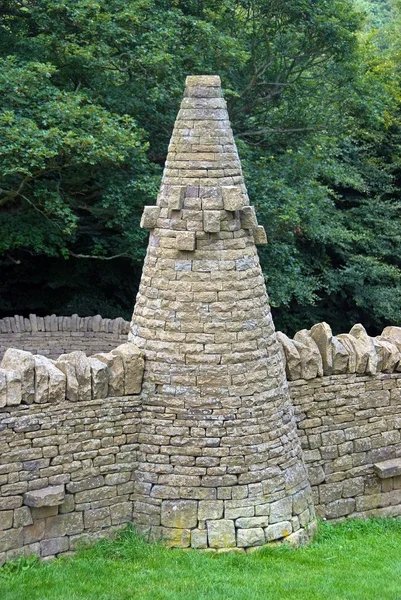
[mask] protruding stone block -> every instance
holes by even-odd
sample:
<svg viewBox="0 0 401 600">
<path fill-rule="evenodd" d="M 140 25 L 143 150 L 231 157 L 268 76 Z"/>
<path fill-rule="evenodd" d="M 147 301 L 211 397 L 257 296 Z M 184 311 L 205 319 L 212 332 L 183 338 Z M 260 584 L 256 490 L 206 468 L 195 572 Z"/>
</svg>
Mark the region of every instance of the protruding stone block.
<svg viewBox="0 0 401 600">
<path fill-rule="evenodd" d="M 237 211 L 242 209 L 244 203 L 242 190 L 237 186 L 222 186 L 222 194 L 224 210 L 231 211 Z"/>
<path fill-rule="evenodd" d="M 160 208 L 157 206 L 145 206 L 143 211 L 141 220 L 140 227 L 144 229 L 153 229 L 156 227 L 157 221 L 159 217 L 160 212 Z"/>
<path fill-rule="evenodd" d="M 277 339 L 280 343 L 283 349 L 285 355 L 286 363 L 286 371 L 287 377 L 290 381 L 302 378 L 302 372 L 300 355 L 296 345 L 293 340 L 287 337 L 284 333 L 277 331 L 276 333 Z"/>
<path fill-rule="evenodd" d="M 184 251 L 194 251 L 196 246 L 196 239 L 195 232 L 185 231 L 177 232 L 176 241 L 177 249 Z"/>
<path fill-rule="evenodd" d="M 220 211 L 214 210 L 206 210 L 203 213 L 204 232 L 220 232 Z"/>
<path fill-rule="evenodd" d="M 106 364 L 93 357 L 89 357 L 89 362 L 91 371 L 92 387 L 92 395 L 93 399 L 107 398 L 108 392 L 108 370 Z"/>
<path fill-rule="evenodd" d="M 382 479 L 393 477 L 401 476 L 401 458 L 395 458 L 397 459 L 392 459 L 378 463 L 374 464 L 373 467 L 378 476 Z"/>
<path fill-rule="evenodd" d="M 253 230 L 254 240 L 256 245 L 264 245 L 268 243 L 266 232 L 264 227 L 260 225 L 259 225 Z"/>
<path fill-rule="evenodd" d="M 251 547 L 260 546 L 265 543 L 265 538 L 264 529 L 260 528 L 244 529 L 237 529 L 237 546 L 246 548 Z"/>
<path fill-rule="evenodd" d="M 258 226 L 255 210 L 253 206 L 243 206 L 240 212 L 241 226 L 245 229 L 250 229 L 255 230 Z"/>
<path fill-rule="evenodd" d="M 221 520 L 211 520 L 207 521 L 208 541 L 209 547 L 218 549 L 219 548 L 230 548 L 236 546 L 236 541 L 234 523 L 232 520 L 219 519 Z"/>
<path fill-rule="evenodd" d="M 36 382 L 35 389 L 35 403 L 60 402 L 66 399 L 66 375 L 49 359 L 40 355 L 34 355 L 35 373 L 35 378 Z"/>
<path fill-rule="evenodd" d="M 308 330 L 305 329 L 298 332 L 294 336 L 294 342 L 295 342 L 301 345 L 297 346 L 301 361 L 302 377 L 305 379 L 312 379 L 323 376 L 323 365 L 321 356 L 317 345 L 310 334 Z"/>
<path fill-rule="evenodd" d="M 37 490 L 29 491 L 24 494 L 24 504 L 31 507 L 36 508 L 46 507 L 51 506 L 57 506 L 63 503 L 65 496 L 64 486 L 63 485 L 59 486 L 51 486 Z"/>
<path fill-rule="evenodd" d="M 268 526 L 265 530 L 265 534 L 266 542 L 270 542 L 284 538 L 289 536 L 292 532 L 292 524 L 288 521 L 285 521 L 277 523 Z"/>
<path fill-rule="evenodd" d="M 4 370 L 6 377 L 7 402 L 7 406 L 16 406 L 21 404 L 22 398 L 21 372 L 14 370 L 10 370 L 6 369 L 8 370 Z"/>
</svg>

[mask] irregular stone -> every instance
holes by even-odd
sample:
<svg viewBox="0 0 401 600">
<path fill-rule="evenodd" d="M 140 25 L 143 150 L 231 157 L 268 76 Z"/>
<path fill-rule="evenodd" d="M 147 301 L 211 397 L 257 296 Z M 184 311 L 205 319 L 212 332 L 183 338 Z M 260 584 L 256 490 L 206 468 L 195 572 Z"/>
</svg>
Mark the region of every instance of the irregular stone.
<svg viewBox="0 0 401 600">
<path fill-rule="evenodd" d="M 337 339 L 342 345 L 348 354 L 347 373 L 355 373 L 357 364 L 356 349 L 356 339 L 348 334 L 338 334 Z"/>
<path fill-rule="evenodd" d="M 142 215 L 140 223 L 140 227 L 144 229 L 153 229 L 156 227 L 160 212 L 160 207 L 156 206 L 145 206 Z"/>
<path fill-rule="evenodd" d="M 253 231 L 254 241 L 256 245 L 264 245 L 268 243 L 266 232 L 264 227 L 260 225 L 258 225 Z"/>
<path fill-rule="evenodd" d="M 307 531 L 302 528 L 291 534 L 285 539 L 285 543 L 295 549 L 300 547 L 300 546 L 304 545 L 309 541 L 309 537 Z"/>
<path fill-rule="evenodd" d="M 121 356 L 124 367 L 124 391 L 125 395 L 132 395 L 141 393 L 143 375 L 145 363 L 143 352 L 134 344 L 129 342 L 119 346 L 110 353 L 113 355 Z"/>
<path fill-rule="evenodd" d="M 99 353 L 94 355 L 93 358 L 95 358 L 107 365 L 109 378 L 108 383 L 108 396 L 123 396 L 125 393 L 125 372 L 123 358 L 121 352 L 115 353 L 109 352 L 111 353 Z"/>
<path fill-rule="evenodd" d="M 193 528 L 197 526 L 198 519 L 197 512 L 197 502 L 193 500 L 166 500 L 162 502 L 161 511 L 161 524 L 166 527 L 181 529 Z"/>
<path fill-rule="evenodd" d="M 287 537 L 292 533 L 292 526 L 290 521 L 282 521 L 284 522 L 279 522 L 268 526 L 265 530 L 265 536 L 266 542 L 269 542 Z"/>
<path fill-rule="evenodd" d="M 243 206 L 240 212 L 241 225 L 243 229 L 248 229 L 255 230 L 258 226 L 255 210 L 253 206 Z"/>
<path fill-rule="evenodd" d="M 357 353 L 357 363 L 356 372 L 360 373 L 358 359 L 360 355 L 363 363 L 365 359 L 365 354 L 367 357 L 367 365 L 364 372 L 374 376 L 377 372 L 378 358 L 376 352 L 374 343 L 371 337 L 367 333 L 364 327 L 360 324 L 356 324 L 351 329 L 349 333 L 357 340 L 359 353 Z"/>
<path fill-rule="evenodd" d="M 277 331 L 276 334 L 277 339 L 280 343 L 284 351 L 286 360 L 286 371 L 287 379 L 290 381 L 296 380 L 302 378 L 302 371 L 301 360 L 298 348 L 296 344 L 282 332 Z"/>
<path fill-rule="evenodd" d="M 74 362 L 68 360 L 64 360 L 63 356 L 69 356 L 67 355 L 61 355 L 57 360 L 54 365 L 65 375 L 66 379 L 66 398 L 70 401 L 74 402 L 78 401 L 79 397 L 79 386 Z"/>
<path fill-rule="evenodd" d="M 183 208 L 183 204 L 185 195 L 185 186 L 172 186 L 169 188 L 168 201 L 168 206 L 169 210 L 180 210 Z"/>
<path fill-rule="evenodd" d="M 399 351 L 401 352 L 401 327 L 391 326 L 385 327 L 380 337 L 387 339 L 389 339 L 392 343 L 396 345 Z"/>
<path fill-rule="evenodd" d="M 333 371 L 332 337 L 333 338 L 331 327 L 327 323 L 323 322 L 315 325 L 311 328 L 310 333 L 311 336 L 315 342 L 322 358 L 323 370 L 324 375 L 331 375 Z"/>
<path fill-rule="evenodd" d="M 222 519 L 218 520 L 207 520 L 208 542 L 209 547 L 214 548 L 230 548 L 235 547 L 236 543 L 234 523 L 232 520 L 227 520 Z"/>
<path fill-rule="evenodd" d="M 14 513 L 14 517 L 13 526 L 19 528 L 17 527 L 22 527 L 33 524 L 33 522 L 30 508 L 28 506 L 25 506 L 15 509 Z"/>
<path fill-rule="evenodd" d="M 375 348 L 378 359 L 377 372 L 393 373 L 396 368 L 398 364 L 401 359 L 401 355 L 396 345 L 390 339 L 380 336 L 376 336 L 378 337 L 372 338 Z"/>
<path fill-rule="evenodd" d="M 51 486 L 37 490 L 28 491 L 24 495 L 24 505 L 36 508 L 52 506 L 57 506 L 61 504 L 64 500 L 65 496 L 64 485 L 58 486 Z"/>
<path fill-rule="evenodd" d="M 333 368 L 333 375 L 342 374 L 349 372 L 349 365 L 350 357 L 348 352 L 346 348 L 337 337 L 333 336 L 332 339 L 332 346 Z"/>
<path fill-rule="evenodd" d="M 237 546 L 246 548 L 249 547 L 262 546 L 265 542 L 265 537 L 264 530 L 260 527 L 261 528 L 243 529 L 237 529 Z"/>
<path fill-rule="evenodd" d="M 191 541 L 191 529 L 182 529 L 161 527 L 161 535 L 165 545 L 171 548 L 189 548 Z"/>
<path fill-rule="evenodd" d="M 47 518 L 45 524 L 45 538 L 51 538 L 62 537 L 68 534 L 68 536 L 80 533 L 84 530 L 83 517 L 83 512 L 72 512 L 74 513 L 61 514 L 50 517 Z"/>
<path fill-rule="evenodd" d="M 21 402 L 28 404 L 33 404 L 35 397 L 35 376 L 33 355 L 30 353 L 25 351 L 12 348 L 9 348 L 5 353 L 0 366 L 4 369 L 18 371 L 21 375 Z"/>
<path fill-rule="evenodd" d="M 54 403 L 64 401 L 66 397 L 67 377 L 56 365 L 52 360 L 40 355 L 34 355 L 35 373 L 36 382 L 35 391 L 35 403 L 50 402 Z"/>
<path fill-rule="evenodd" d="M 304 329 L 296 333 L 294 337 L 294 342 L 301 344 L 297 348 L 300 356 L 302 376 L 303 379 L 312 379 L 323 376 L 323 365 L 322 358 L 317 345 L 310 334 L 308 330 Z"/>
<path fill-rule="evenodd" d="M 93 357 L 89 357 L 89 363 L 91 371 L 92 397 L 94 399 L 99 399 L 106 398 L 108 394 L 108 369 L 106 364 L 97 359 Z"/>
<path fill-rule="evenodd" d="M 16 406 L 21 404 L 22 398 L 22 393 L 21 376 L 20 372 L 13 370 L 4 370 L 6 377 L 7 402 L 7 406 Z"/>
<path fill-rule="evenodd" d="M 5 370 L 0 368 L 0 408 L 2 408 L 6 406 L 7 402 L 7 377 L 6 372 Z"/>
</svg>

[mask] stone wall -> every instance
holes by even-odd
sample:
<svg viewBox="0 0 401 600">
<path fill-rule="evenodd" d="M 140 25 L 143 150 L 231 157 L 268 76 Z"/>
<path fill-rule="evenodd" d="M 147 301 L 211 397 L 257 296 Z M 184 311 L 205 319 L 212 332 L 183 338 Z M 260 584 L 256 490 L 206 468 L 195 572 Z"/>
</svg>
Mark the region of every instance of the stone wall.
<svg viewBox="0 0 401 600">
<path fill-rule="evenodd" d="M 351 374 L 328 376 L 308 381 L 302 380 L 290 382 L 291 395 L 298 424 L 298 430 L 313 492 L 316 511 L 319 516 L 330 520 L 345 517 L 390 516 L 401 515 L 401 373 L 386 374 L 382 373 L 373 376 Z"/>
<path fill-rule="evenodd" d="M 136 460 L 139 401 L 135 395 L 103 400 L 22 405 L 0 409 L 0 564 L 23 554 L 34 554 L 45 557 L 76 549 L 79 542 L 94 540 L 131 521 L 133 516 L 134 468 Z"/>
<path fill-rule="evenodd" d="M 76 314 L 71 316 L 58 316 L 54 315 L 41 317 L 32 314 L 27 318 L 17 315 L 0 319 L 0 361 L 7 349 L 11 347 L 29 351 L 35 354 L 42 354 L 49 358 L 56 358 L 61 354 L 79 350 L 89 354 L 107 351 L 126 341 L 129 328 L 129 323 L 121 318 L 113 319 L 104 319 L 99 315 L 91 317 L 80 317 Z"/>
</svg>

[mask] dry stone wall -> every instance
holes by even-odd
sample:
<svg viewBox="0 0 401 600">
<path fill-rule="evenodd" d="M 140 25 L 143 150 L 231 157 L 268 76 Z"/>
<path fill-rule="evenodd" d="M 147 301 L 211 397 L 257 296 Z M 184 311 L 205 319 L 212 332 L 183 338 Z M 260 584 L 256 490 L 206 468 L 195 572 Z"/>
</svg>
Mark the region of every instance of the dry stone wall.
<svg viewBox="0 0 401 600">
<path fill-rule="evenodd" d="M 338 519 L 346 517 L 393 516 L 401 514 L 401 327 L 386 327 L 380 337 L 370 338 L 361 324 L 354 326 L 349 333 L 334 336 L 328 323 L 320 323 L 310 329 L 298 332 L 292 340 L 278 332 L 286 365 L 286 371 L 298 425 L 298 430 L 312 487 L 317 515 L 327 519 Z"/>
<path fill-rule="evenodd" d="M 8 348 L 16 348 L 28 351 L 34 354 L 42 354 L 48 358 L 55 359 L 61 354 L 79 350 L 89 354 L 97 352 L 106 352 L 112 349 L 117 345 L 126 342 L 130 323 L 121 318 L 113 319 L 104 319 L 99 315 L 88 317 L 80 317 L 76 314 L 71 316 L 60 316 L 52 315 L 41 317 L 32 314 L 27 318 L 17 315 L 0 319 L 0 361 Z"/>
</svg>

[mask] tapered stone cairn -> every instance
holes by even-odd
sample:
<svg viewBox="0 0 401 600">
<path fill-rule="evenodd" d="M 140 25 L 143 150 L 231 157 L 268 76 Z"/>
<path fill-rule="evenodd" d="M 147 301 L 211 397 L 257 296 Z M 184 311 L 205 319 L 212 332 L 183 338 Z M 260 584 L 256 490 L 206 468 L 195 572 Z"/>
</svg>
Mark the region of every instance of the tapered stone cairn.
<svg viewBox="0 0 401 600">
<path fill-rule="evenodd" d="M 138 468 L 136 472 L 134 518 L 137 528 L 165 541 L 170 546 L 219 549 L 249 548 L 284 539 L 295 545 L 306 541 L 313 533 L 315 521 L 311 491 L 298 439 L 279 346 L 276 340 L 268 299 L 255 245 L 267 241 L 263 227 L 258 225 L 254 209 L 250 205 L 219 79 L 216 75 L 187 77 L 184 96 L 172 136 L 157 205 L 144 208 L 142 226 L 150 230 L 150 239 L 129 337 L 145 353 L 145 369 L 142 393 L 142 414 L 139 436 Z"/>
</svg>

